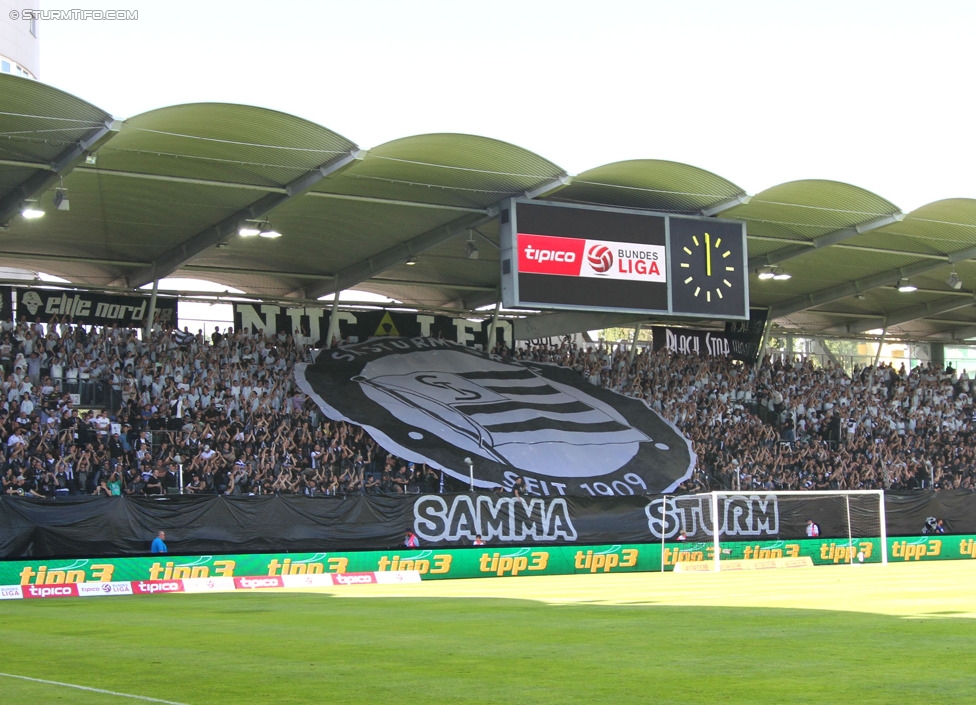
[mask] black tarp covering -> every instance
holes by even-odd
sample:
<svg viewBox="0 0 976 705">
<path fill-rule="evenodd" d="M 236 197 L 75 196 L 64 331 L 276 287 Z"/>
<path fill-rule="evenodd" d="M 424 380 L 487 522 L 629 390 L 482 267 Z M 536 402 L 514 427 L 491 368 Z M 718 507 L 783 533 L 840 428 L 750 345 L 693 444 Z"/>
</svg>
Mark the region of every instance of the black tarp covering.
<svg viewBox="0 0 976 705">
<path fill-rule="evenodd" d="M 477 533 L 497 544 L 643 543 L 673 538 L 683 528 L 693 540 L 708 540 L 712 530 L 712 508 L 710 496 L 670 496 L 517 498 L 484 493 L 435 495 L 329 497 L 273 496 L 251 497 L 190 496 L 140 497 L 83 497 L 48 500 L 0 496 L 0 558 L 144 555 L 157 531 L 165 529 L 170 552 L 185 554 L 286 552 L 385 549 L 399 546 L 406 528 L 416 531 L 425 546 L 469 544 Z M 879 536 L 878 502 L 875 495 L 819 497 L 743 494 L 719 499 L 720 533 L 722 540 L 803 539 L 808 517 L 820 524 L 823 537 L 848 537 L 848 516 L 853 537 Z M 951 533 L 976 534 L 976 494 L 966 491 L 942 491 L 885 496 L 887 532 L 892 536 L 921 534 L 929 516 L 944 518 Z"/>
</svg>

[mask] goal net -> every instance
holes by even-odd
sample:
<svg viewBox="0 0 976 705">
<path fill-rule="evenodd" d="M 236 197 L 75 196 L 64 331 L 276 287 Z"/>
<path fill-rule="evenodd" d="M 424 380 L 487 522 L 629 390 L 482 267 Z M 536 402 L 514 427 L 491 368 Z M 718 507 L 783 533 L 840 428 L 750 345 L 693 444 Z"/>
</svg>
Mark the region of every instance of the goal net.
<svg viewBox="0 0 976 705">
<path fill-rule="evenodd" d="M 883 490 L 853 490 L 852 491 L 714 492 L 705 494 L 664 497 L 659 506 L 662 543 L 662 551 L 672 566 L 683 560 L 713 561 L 715 570 L 722 570 L 722 562 L 809 557 L 814 564 L 838 564 L 887 563 L 887 540 Z"/>
</svg>

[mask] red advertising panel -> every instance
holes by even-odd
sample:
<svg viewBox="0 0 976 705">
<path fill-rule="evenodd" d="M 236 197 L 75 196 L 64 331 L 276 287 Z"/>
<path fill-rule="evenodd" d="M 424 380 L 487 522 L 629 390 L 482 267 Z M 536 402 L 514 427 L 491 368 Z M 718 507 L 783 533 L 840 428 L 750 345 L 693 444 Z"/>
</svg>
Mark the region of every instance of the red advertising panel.
<svg viewBox="0 0 976 705">
<path fill-rule="evenodd" d="M 152 594 L 165 593 L 184 592 L 183 581 L 178 579 L 176 580 L 156 580 L 132 581 L 132 589 L 135 594 Z"/>
<path fill-rule="evenodd" d="M 78 597 L 78 586 L 74 583 L 64 583 L 66 584 L 42 585 L 29 585 L 21 586 L 24 598 L 29 599 L 64 597 Z"/>
<path fill-rule="evenodd" d="M 331 577 L 335 585 L 377 584 L 376 574 L 373 572 L 360 572 L 358 573 L 340 573 L 332 574 Z"/>
<path fill-rule="evenodd" d="M 260 576 L 256 577 L 234 577 L 235 589 L 250 589 L 279 588 L 284 587 L 284 582 L 280 576 Z"/>
</svg>

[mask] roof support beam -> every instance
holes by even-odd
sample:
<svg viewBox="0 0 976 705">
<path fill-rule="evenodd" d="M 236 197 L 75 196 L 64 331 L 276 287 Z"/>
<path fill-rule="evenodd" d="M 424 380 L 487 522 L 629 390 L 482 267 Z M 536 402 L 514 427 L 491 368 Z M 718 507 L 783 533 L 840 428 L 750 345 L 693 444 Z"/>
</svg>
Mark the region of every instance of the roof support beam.
<svg viewBox="0 0 976 705">
<path fill-rule="evenodd" d="M 52 170 L 52 165 L 48 163 L 29 162 L 6 159 L 0 159 L 0 166 L 9 166 L 22 168 L 46 170 Z"/>
<path fill-rule="evenodd" d="M 771 266 L 818 249 L 838 244 L 852 237 L 904 220 L 905 214 L 897 212 L 850 227 L 834 231 L 820 236 L 807 243 L 800 244 L 778 250 L 749 260 L 749 272 L 754 273 L 764 267 Z"/>
<path fill-rule="evenodd" d="M 121 126 L 121 122 L 113 119 L 108 119 L 102 125 L 86 134 L 83 138 L 65 150 L 43 171 L 37 171 L 0 200 L 0 228 L 5 228 L 11 219 L 19 213 L 25 201 L 37 198 L 82 161 L 87 153 L 95 151 L 117 134 Z"/>
<path fill-rule="evenodd" d="M 838 360 L 836 356 L 827 346 L 823 337 L 816 337 L 812 339 L 817 346 L 818 346 L 822 354 L 832 363 L 838 368 L 842 367 L 840 360 Z"/>
<path fill-rule="evenodd" d="M 78 256 L 71 256 L 59 254 L 29 253 L 3 252 L 3 259 L 37 261 L 52 261 L 68 263 L 90 264 L 111 266 L 118 267 L 145 267 L 149 263 L 142 261 L 134 261 Z"/>
<path fill-rule="evenodd" d="M 491 292 L 493 294 L 498 291 L 496 286 L 483 286 L 467 284 L 456 284 L 440 282 L 427 282 L 412 280 L 400 280 L 381 278 L 374 278 L 369 281 L 379 284 L 386 285 L 391 285 L 417 288 L 430 286 L 447 289 L 453 289 L 457 291 Z"/>
<path fill-rule="evenodd" d="M 895 269 L 884 271 L 859 280 L 830 287 L 788 300 L 770 309 L 770 318 L 775 319 L 861 293 L 874 288 L 896 284 L 900 279 L 920 275 L 944 266 L 976 257 L 976 247 L 970 247 L 951 253 L 940 261 L 923 261 Z"/>
<path fill-rule="evenodd" d="M 397 244 L 370 257 L 339 271 L 330 283 L 305 287 L 304 298 L 315 299 L 353 287 L 377 274 L 420 254 L 426 250 L 436 246 L 471 228 L 480 227 L 497 217 L 497 211 L 491 208 L 491 214 L 470 214 L 416 236 L 408 241 Z"/>
<path fill-rule="evenodd" d="M 938 314 L 971 306 L 975 303 L 971 295 L 964 299 L 960 297 L 950 297 L 908 308 L 886 317 L 866 317 L 841 326 L 836 326 L 827 329 L 823 332 L 831 332 L 856 334 L 865 332 L 885 325 L 889 328 Z"/>
<path fill-rule="evenodd" d="M 924 258 L 944 260 L 945 255 L 913 252 L 909 251 L 856 245 L 847 243 L 835 243 L 833 247 L 839 249 L 844 249 L 853 251 L 875 253 L 889 255 L 899 255 L 918 258 Z M 764 236 L 749 234 L 749 241 L 766 242 L 777 242 L 784 243 L 794 246 L 801 246 L 809 249 L 813 249 L 813 241 L 797 241 L 796 239 L 770 236 Z"/>
<path fill-rule="evenodd" d="M 408 241 L 395 245 L 363 261 L 356 263 L 337 273 L 334 281 L 331 286 L 315 286 L 305 289 L 304 294 L 307 298 L 318 298 L 350 288 L 371 277 L 448 240 L 467 230 L 475 229 L 492 221 L 497 217 L 500 205 L 495 206 L 457 219 L 449 223 L 416 236 Z M 562 174 L 549 181 L 524 192 L 524 197 L 531 199 L 551 194 L 566 186 L 572 180 L 568 175 Z"/>
<path fill-rule="evenodd" d="M 737 206 L 748 204 L 751 200 L 753 196 L 743 193 L 730 199 L 725 200 L 712 205 L 701 210 L 701 214 L 705 216 L 712 217 Z"/>
<path fill-rule="evenodd" d="M 271 278 L 280 277 L 298 279 L 302 279 L 309 278 L 314 279 L 331 280 L 334 276 L 330 274 L 304 273 L 267 270 L 256 271 L 249 269 L 244 269 L 240 267 L 200 265 L 194 265 L 190 264 L 181 267 L 181 270 L 188 273 L 198 273 L 203 275 L 212 274 L 242 274 L 260 276 L 266 276 Z"/>
<path fill-rule="evenodd" d="M 521 340 L 571 334 L 588 330 L 600 330 L 610 327 L 629 326 L 646 320 L 646 316 L 638 314 L 562 312 L 512 320 L 513 335 L 516 340 Z"/>
<path fill-rule="evenodd" d="M 572 183 L 572 177 L 564 174 L 549 182 L 527 191 L 523 194 L 530 200 L 550 195 Z M 499 289 L 465 298 L 460 302 L 462 307 L 473 310 L 492 304 L 498 303 L 500 299 Z M 494 247 L 500 249 L 500 244 L 493 241 L 475 228 L 475 232 Z"/>
<path fill-rule="evenodd" d="M 242 222 L 261 218 L 283 204 L 302 195 L 323 179 L 340 172 L 363 158 L 364 152 L 358 149 L 354 149 L 348 153 L 325 164 L 297 178 L 285 186 L 284 193 L 269 193 L 254 203 L 195 235 L 164 253 L 150 265 L 125 278 L 128 288 L 136 289 L 156 279 L 167 277 L 198 255 L 235 234 Z"/>
<path fill-rule="evenodd" d="M 275 187 L 264 185 L 222 181 L 197 178 L 108 169 L 96 167 L 80 166 L 75 170 L 79 173 L 135 179 L 175 183 L 242 190 L 252 190 L 270 193 L 287 194 L 287 187 Z"/>
<path fill-rule="evenodd" d="M 524 196 L 530 200 L 544 197 L 552 194 L 560 190 L 571 183 L 572 179 L 569 175 L 563 174 L 548 182 L 540 185 L 534 188 L 524 192 Z"/>
<path fill-rule="evenodd" d="M 958 328 L 950 331 L 948 338 L 949 340 L 962 342 L 970 338 L 976 337 L 976 326 L 966 326 L 968 327 Z"/>
<path fill-rule="evenodd" d="M 81 173 L 87 173 L 124 178 L 138 179 L 242 190 L 252 190 L 267 193 L 288 194 L 288 187 L 271 187 L 264 185 L 224 181 L 116 170 L 79 167 L 75 170 Z M 310 191 L 306 194 L 311 197 L 372 203 L 450 211 L 484 213 L 485 209 L 457 206 L 342 194 Z M 41 168 L 48 168 L 45 164 Z M 5 163 L 0 160 L 0 165 Z"/>
<path fill-rule="evenodd" d="M 466 207 L 431 203 L 426 203 L 374 197 L 357 196 L 353 195 L 321 192 L 309 192 L 310 197 L 341 200 L 399 206 L 430 209 L 435 210 L 464 212 L 471 213 L 486 213 L 487 209 L 481 208 Z"/>
</svg>

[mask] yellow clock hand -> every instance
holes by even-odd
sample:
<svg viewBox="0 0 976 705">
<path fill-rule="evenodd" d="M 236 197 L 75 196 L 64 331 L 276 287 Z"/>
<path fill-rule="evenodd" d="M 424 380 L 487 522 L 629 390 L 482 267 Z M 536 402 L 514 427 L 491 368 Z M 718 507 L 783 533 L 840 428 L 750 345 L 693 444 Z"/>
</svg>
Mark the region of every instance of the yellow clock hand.
<svg viewBox="0 0 976 705">
<path fill-rule="evenodd" d="M 710 235 L 706 232 L 704 235 L 705 239 L 706 259 L 706 276 L 711 276 L 711 264 L 710 241 Z"/>
</svg>

